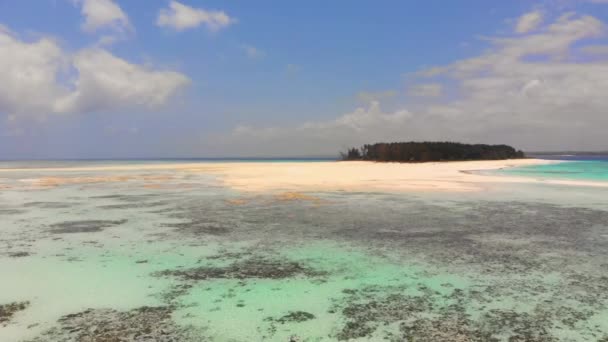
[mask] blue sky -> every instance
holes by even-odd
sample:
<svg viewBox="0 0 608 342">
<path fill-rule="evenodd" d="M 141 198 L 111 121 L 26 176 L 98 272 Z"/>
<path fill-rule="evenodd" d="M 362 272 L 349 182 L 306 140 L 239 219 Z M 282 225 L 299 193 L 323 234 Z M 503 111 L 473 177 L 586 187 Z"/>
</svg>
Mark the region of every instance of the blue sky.
<svg viewBox="0 0 608 342">
<path fill-rule="evenodd" d="M 0 20 L 4 42 L 0 46 L 0 78 L 6 86 L 0 92 L 0 158 L 96 158 L 311 155 L 332 155 L 347 146 L 382 140 L 410 140 L 433 139 L 513 144 L 525 149 L 608 149 L 608 141 L 597 127 L 607 124 L 608 101 L 601 95 L 608 83 L 604 22 L 608 15 L 608 5 L 601 0 L 509 1 L 351 1 L 347 2 L 225 1 L 9 0 L 0 2 Z"/>
</svg>

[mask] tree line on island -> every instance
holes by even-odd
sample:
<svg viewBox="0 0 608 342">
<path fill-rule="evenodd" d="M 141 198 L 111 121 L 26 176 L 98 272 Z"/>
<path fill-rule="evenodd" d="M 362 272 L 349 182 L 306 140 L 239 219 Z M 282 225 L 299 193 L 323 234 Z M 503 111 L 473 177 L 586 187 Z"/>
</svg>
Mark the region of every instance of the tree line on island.
<svg viewBox="0 0 608 342">
<path fill-rule="evenodd" d="M 495 160 L 525 158 L 524 152 L 507 145 L 467 144 L 452 142 L 394 142 L 392 143 L 383 143 L 367 144 L 360 148 L 349 148 L 346 152 L 342 152 L 341 156 L 343 160 L 360 160 L 390 162 L 414 162 L 447 161 L 488 160 Z"/>
</svg>

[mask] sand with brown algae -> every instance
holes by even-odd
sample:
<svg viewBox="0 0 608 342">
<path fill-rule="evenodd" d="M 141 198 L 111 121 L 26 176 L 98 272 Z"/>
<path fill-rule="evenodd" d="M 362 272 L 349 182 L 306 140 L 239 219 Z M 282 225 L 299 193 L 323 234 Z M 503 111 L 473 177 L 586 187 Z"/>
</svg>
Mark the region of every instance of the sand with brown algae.
<svg viewBox="0 0 608 342">
<path fill-rule="evenodd" d="M 361 161 L 337 162 L 316 162 L 270 163 L 266 162 L 222 163 L 207 163 L 157 164 L 35 169 L 37 171 L 53 172 L 58 171 L 90 172 L 101 171 L 166 171 L 171 170 L 179 172 L 206 173 L 216 175 L 225 185 L 241 191 L 280 191 L 287 192 L 310 191 L 472 191 L 481 190 L 493 183 L 541 183 L 587 186 L 608 186 L 608 183 L 580 181 L 554 180 L 542 180 L 531 178 L 496 175 L 482 175 L 471 171 L 489 170 L 510 167 L 551 163 L 555 161 L 533 159 L 514 160 L 410 163 L 381 163 Z M 55 186 L 66 184 L 132 180 L 136 178 L 161 182 L 166 175 L 140 177 L 126 176 L 107 176 L 101 177 L 87 177 L 63 178 L 51 177 L 39 179 L 35 184 L 42 186 Z M 1 171 L 12 171 L 27 172 L 33 169 L 2 169 Z"/>
</svg>

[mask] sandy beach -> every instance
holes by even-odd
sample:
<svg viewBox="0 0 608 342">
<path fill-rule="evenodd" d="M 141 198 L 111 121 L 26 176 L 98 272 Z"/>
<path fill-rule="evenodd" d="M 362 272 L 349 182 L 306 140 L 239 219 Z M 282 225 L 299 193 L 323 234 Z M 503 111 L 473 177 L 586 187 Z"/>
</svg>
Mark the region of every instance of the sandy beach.
<svg viewBox="0 0 608 342">
<path fill-rule="evenodd" d="M 481 190 L 490 183 L 518 182 L 533 182 L 537 180 L 514 177 L 481 175 L 474 172 L 526 165 L 534 165 L 548 163 L 548 161 L 532 159 L 516 160 L 449 162 L 439 162 L 408 164 L 404 163 L 384 163 L 357 161 L 322 163 L 248 164 L 222 166 L 212 172 L 220 174 L 227 186 L 243 191 L 267 191 L 271 190 L 296 191 L 408 191 L 414 190 L 429 191 L 472 191 Z"/>
<path fill-rule="evenodd" d="M 149 187 L 159 186 L 171 176 L 169 172 L 173 171 L 178 174 L 189 173 L 200 173 L 214 175 L 225 185 L 236 190 L 249 192 L 270 191 L 479 191 L 498 183 L 536 183 L 606 187 L 608 184 L 600 182 L 568 180 L 551 180 L 526 177 L 483 174 L 479 172 L 519 166 L 553 163 L 556 161 L 533 159 L 508 160 L 410 163 L 382 163 L 361 161 L 311 162 L 285 162 L 271 163 L 267 162 L 183 163 L 120 165 L 27 169 L 1 169 L 0 172 L 19 172 L 24 174 L 24 180 L 36 186 L 59 186 L 65 184 L 78 184 L 124 182 L 132 180 L 140 180 L 149 181 Z M 124 172 L 141 171 L 140 175 L 132 174 L 128 176 L 106 175 L 81 177 L 77 175 L 58 177 L 51 175 L 55 172 L 97 172 L 105 172 L 109 171 Z M 25 176 L 31 171 L 49 173 L 49 177 L 29 179 Z"/>
</svg>

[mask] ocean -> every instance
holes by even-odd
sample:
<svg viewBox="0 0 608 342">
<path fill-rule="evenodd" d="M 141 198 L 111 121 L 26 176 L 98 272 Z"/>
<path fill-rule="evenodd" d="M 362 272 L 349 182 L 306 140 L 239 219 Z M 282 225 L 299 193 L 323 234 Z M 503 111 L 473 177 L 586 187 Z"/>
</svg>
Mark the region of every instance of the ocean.
<svg viewBox="0 0 608 342">
<path fill-rule="evenodd" d="M 25 168 L 40 168 L 38 169 L 51 168 L 82 167 L 109 166 L 132 165 L 167 164 L 200 163 L 257 163 L 261 162 L 268 163 L 296 163 L 319 162 L 327 162 L 336 161 L 338 158 L 326 157 L 319 157 L 309 158 L 305 157 L 273 158 L 238 158 L 166 158 L 148 159 L 144 158 L 138 159 L 72 159 L 46 160 L 0 160 L 0 169 Z"/>
<path fill-rule="evenodd" d="M 15 162 L 0 165 L 0 186 L 0 341 L 92 341 L 96 340 L 253 342 L 257 341 L 594 341 L 608 338 L 608 201 L 605 188 L 540 184 L 499 184 L 481 192 L 398 192 L 292 191 L 242 192 L 226 187 L 218 176 L 185 169 L 90 169 L 90 165 L 134 166 L 158 161 L 64 161 L 56 162 Z M 521 168 L 499 172 L 538 177 L 601 177 L 606 161 L 570 161 L 538 169 Z M 70 165 L 73 170 L 51 168 Z"/>
<path fill-rule="evenodd" d="M 552 160 L 561 162 L 552 164 L 528 166 L 504 169 L 499 171 L 499 173 L 508 175 L 530 177 L 545 179 L 564 179 L 594 181 L 608 181 L 608 155 L 541 155 L 536 157 L 543 159 Z"/>
</svg>

